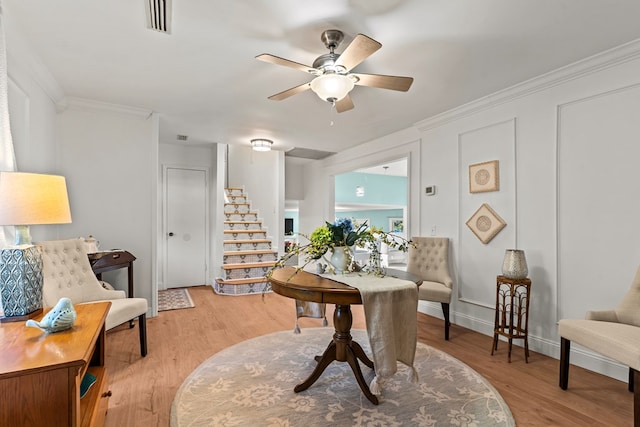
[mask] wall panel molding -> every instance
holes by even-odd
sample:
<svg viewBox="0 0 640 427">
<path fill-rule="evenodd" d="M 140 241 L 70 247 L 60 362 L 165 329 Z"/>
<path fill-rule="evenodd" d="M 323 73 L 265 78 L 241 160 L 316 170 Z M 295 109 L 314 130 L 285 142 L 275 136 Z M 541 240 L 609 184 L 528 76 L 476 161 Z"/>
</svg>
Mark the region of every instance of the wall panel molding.
<svg viewBox="0 0 640 427">
<path fill-rule="evenodd" d="M 457 294 L 459 301 L 492 309 L 495 307 L 495 277 L 501 266 L 505 249 L 517 247 L 516 176 L 516 117 L 488 124 L 458 133 L 458 228 L 457 261 L 458 267 Z M 483 244 L 467 227 L 466 222 L 483 203 L 488 203 L 507 224 L 489 243 Z M 469 165 L 498 159 L 500 190 L 480 193 L 469 193 Z"/>
<path fill-rule="evenodd" d="M 640 184 L 635 178 L 637 165 L 635 160 L 640 154 L 637 142 L 640 136 L 640 83 L 591 94 L 557 105 L 556 167 L 557 171 L 557 263 L 556 280 L 558 284 L 556 319 L 583 317 L 586 310 L 615 308 L 630 286 L 640 258 L 640 251 L 636 243 L 640 238 L 640 227 L 635 214 L 637 202 L 624 195 L 639 194 Z M 598 251 L 598 265 L 583 262 L 585 247 Z M 593 306 L 593 301 L 597 301 L 599 306 Z"/>
</svg>

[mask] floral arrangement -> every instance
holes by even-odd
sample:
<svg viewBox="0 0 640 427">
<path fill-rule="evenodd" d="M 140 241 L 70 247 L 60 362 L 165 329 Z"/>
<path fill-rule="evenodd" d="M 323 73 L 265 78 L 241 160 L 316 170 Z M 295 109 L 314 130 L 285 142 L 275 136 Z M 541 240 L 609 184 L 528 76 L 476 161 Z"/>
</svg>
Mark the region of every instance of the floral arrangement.
<svg viewBox="0 0 640 427">
<path fill-rule="evenodd" d="M 380 228 L 368 226 L 366 222 L 357 226 L 348 218 L 339 218 L 333 223 L 325 222 L 325 224 L 315 229 L 309 236 L 302 234 L 310 243 L 303 245 L 298 245 L 279 259 L 274 268 L 282 267 L 294 256 L 304 255 L 304 266 L 313 261 L 320 260 L 329 251 L 339 247 L 351 248 L 354 246 L 362 248 L 368 248 L 370 252 L 369 264 L 365 268 L 371 273 L 381 274 L 380 262 L 379 243 L 383 243 L 393 248 L 406 252 L 412 242 L 401 237 L 385 232 Z M 360 271 L 361 267 L 353 263 L 348 268 L 352 271 Z M 335 270 L 330 262 L 326 262 L 328 267 Z"/>
</svg>

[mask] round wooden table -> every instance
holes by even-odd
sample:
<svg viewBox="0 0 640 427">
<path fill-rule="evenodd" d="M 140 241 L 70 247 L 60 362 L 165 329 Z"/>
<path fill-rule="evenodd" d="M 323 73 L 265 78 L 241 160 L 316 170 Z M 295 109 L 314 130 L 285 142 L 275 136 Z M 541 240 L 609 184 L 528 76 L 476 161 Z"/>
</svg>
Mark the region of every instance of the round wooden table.
<svg viewBox="0 0 640 427">
<path fill-rule="evenodd" d="M 329 364 L 334 361 L 347 362 L 351 368 L 360 387 L 365 396 L 374 404 L 378 405 L 378 399 L 370 390 L 364 379 L 358 360 L 362 361 L 367 366 L 373 370 L 374 365 L 357 342 L 353 341 L 350 332 L 352 321 L 351 304 L 363 304 L 359 290 L 334 280 L 291 267 L 274 270 L 269 278 L 273 291 L 278 294 L 295 299 L 312 302 L 336 304 L 333 319 L 335 331 L 333 338 L 322 355 L 315 358 L 318 363 L 309 377 L 293 389 L 296 393 L 307 389 L 317 380 Z M 388 269 L 387 276 L 413 281 L 419 285 L 423 282 L 416 276 L 403 271 Z"/>
</svg>

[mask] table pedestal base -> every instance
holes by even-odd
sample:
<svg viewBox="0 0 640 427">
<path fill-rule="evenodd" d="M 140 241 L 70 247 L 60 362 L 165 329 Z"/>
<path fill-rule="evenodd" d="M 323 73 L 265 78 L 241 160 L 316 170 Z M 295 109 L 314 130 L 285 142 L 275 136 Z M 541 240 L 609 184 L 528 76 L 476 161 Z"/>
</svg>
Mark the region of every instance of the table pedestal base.
<svg viewBox="0 0 640 427">
<path fill-rule="evenodd" d="M 294 388 L 296 393 L 307 389 L 317 380 L 329 364 L 334 361 L 347 362 L 351 368 L 358 383 L 363 393 L 373 404 L 378 405 L 378 398 L 372 394 L 364 379 L 358 360 L 362 361 L 365 365 L 372 369 L 374 368 L 374 364 L 366 355 L 363 349 L 357 342 L 353 341 L 350 332 L 352 324 L 352 314 L 350 309 L 350 305 L 336 305 L 334 315 L 334 323 L 335 333 L 331 342 L 322 355 L 315 358 L 318 363 L 312 373 L 305 381 Z"/>
</svg>

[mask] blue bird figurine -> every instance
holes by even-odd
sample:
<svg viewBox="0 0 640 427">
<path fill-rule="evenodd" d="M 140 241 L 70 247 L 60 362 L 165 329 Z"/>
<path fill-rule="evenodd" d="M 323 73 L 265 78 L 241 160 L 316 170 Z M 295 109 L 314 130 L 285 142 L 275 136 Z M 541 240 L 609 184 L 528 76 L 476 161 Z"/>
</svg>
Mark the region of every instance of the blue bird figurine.
<svg viewBox="0 0 640 427">
<path fill-rule="evenodd" d="M 73 306 L 72 302 L 69 298 L 63 297 L 58 302 L 42 319 L 40 322 L 35 321 L 31 319 L 27 320 L 26 326 L 38 328 L 46 332 L 59 332 L 71 328 L 76 320 L 76 312 Z"/>
</svg>

